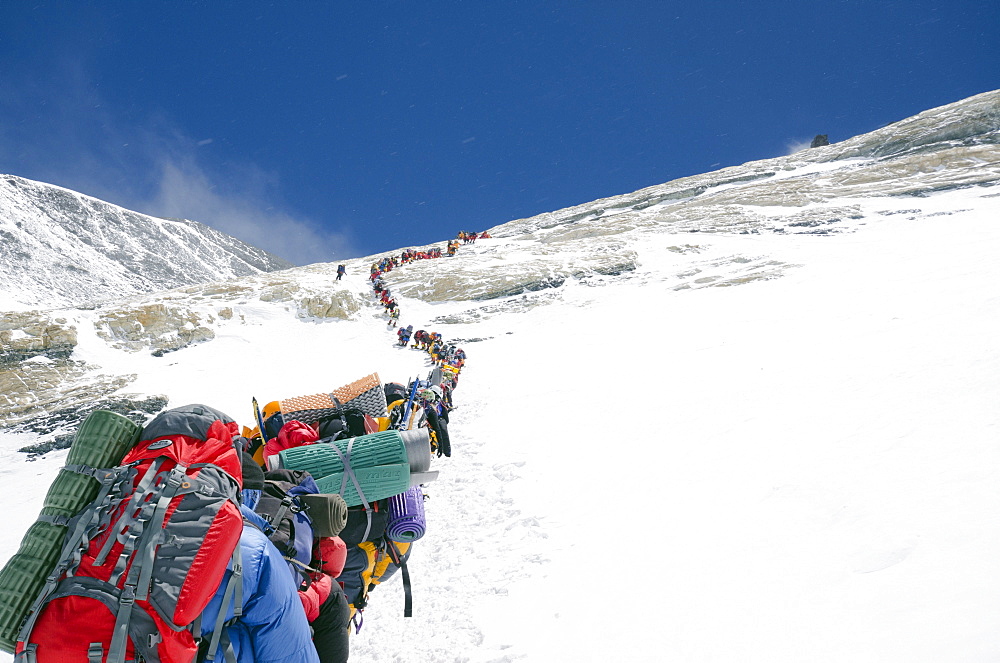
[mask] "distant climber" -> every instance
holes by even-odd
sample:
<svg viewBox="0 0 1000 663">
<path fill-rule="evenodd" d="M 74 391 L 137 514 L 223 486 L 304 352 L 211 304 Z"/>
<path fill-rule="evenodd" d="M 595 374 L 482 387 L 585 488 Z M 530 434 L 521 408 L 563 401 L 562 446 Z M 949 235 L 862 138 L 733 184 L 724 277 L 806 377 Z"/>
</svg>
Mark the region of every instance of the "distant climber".
<svg viewBox="0 0 1000 663">
<path fill-rule="evenodd" d="M 413 330 L 412 325 L 407 326 L 409 327 L 403 328 L 399 328 L 397 332 L 398 342 L 399 346 L 403 347 L 407 346 L 410 340 Z"/>
<path fill-rule="evenodd" d="M 821 135 L 816 135 L 810 144 L 810 148 L 813 148 L 831 145 L 828 139 L 828 135 L 823 134 Z"/>
<path fill-rule="evenodd" d="M 346 272 L 346 267 L 344 264 L 340 264 L 337 269 L 337 275 L 336 280 L 339 281 L 343 277 Z"/>
</svg>

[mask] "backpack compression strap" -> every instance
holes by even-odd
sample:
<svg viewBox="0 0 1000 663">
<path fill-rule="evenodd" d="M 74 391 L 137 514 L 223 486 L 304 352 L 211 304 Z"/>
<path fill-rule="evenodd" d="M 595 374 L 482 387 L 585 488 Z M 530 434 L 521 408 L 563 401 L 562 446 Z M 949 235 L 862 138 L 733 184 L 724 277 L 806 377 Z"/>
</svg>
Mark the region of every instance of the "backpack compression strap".
<svg viewBox="0 0 1000 663">
<path fill-rule="evenodd" d="M 398 565 L 401 571 L 404 593 L 404 617 L 412 617 L 412 595 L 410 578 L 405 557 L 400 552 L 393 541 L 386 537 L 387 551 L 392 562 Z"/>
<path fill-rule="evenodd" d="M 120 600 L 115 627 L 107 655 L 107 663 L 120 663 L 124 662 L 129 632 L 129 625 L 135 600 L 146 600 L 149 591 L 148 582 L 150 577 L 156 548 L 159 543 L 167 507 L 178 492 L 186 476 L 187 467 L 177 465 L 168 473 L 164 473 L 166 480 L 157 499 L 149 501 L 141 510 L 137 517 L 133 514 L 119 522 L 127 522 L 129 529 L 125 545 L 120 555 L 114 571 L 120 578 L 128 569 Z M 149 472 L 144 479 L 148 479 L 159 472 Z M 148 585 L 140 584 L 144 579 Z M 133 503 L 139 500 L 133 497 Z M 108 541 L 114 540 L 113 535 Z"/>
<path fill-rule="evenodd" d="M 224 643 L 224 657 L 228 663 L 236 663 L 235 653 L 226 632 L 226 610 L 230 600 L 235 595 L 234 614 L 233 621 L 238 620 L 242 615 L 243 604 L 242 587 L 242 564 L 241 547 L 238 541 L 233 553 L 232 563 L 233 569 L 224 593 L 222 601 L 209 646 L 206 661 L 213 661 L 220 642 Z"/>
<path fill-rule="evenodd" d="M 339 494 L 343 495 L 349 477 L 351 480 L 362 502 L 367 518 L 365 533 L 361 541 L 366 541 L 371 533 L 372 521 L 372 508 L 364 494 L 350 461 L 354 442 L 356 438 L 350 438 L 347 443 L 346 448 L 346 454 L 339 449 L 337 445 L 333 444 L 329 445 L 338 455 L 344 467 L 342 482 Z"/>
<path fill-rule="evenodd" d="M 55 591 L 61 577 L 70 567 L 74 567 L 80 560 L 80 551 L 88 545 L 91 538 L 92 528 L 98 527 L 103 513 L 102 509 L 87 507 L 70 521 L 68 531 L 56 566 L 47 579 L 46 584 L 32 605 L 18 635 L 18 641 L 23 642 L 28 646 L 32 631 L 43 606 Z M 126 484 L 130 483 L 134 475 L 134 468 L 130 466 L 122 466 L 117 468 L 109 469 L 95 477 L 101 482 L 102 488 L 90 506 L 104 505 L 111 494 L 121 494 Z"/>
</svg>

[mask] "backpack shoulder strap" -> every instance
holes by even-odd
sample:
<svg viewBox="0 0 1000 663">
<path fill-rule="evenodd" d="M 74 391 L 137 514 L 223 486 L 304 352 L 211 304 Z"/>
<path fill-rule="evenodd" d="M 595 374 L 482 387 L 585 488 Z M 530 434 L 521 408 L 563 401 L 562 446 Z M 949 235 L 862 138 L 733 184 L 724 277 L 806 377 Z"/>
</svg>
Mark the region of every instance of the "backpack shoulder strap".
<svg viewBox="0 0 1000 663">
<path fill-rule="evenodd" d="M 240 543 L 238 542 L 232 554 L 232 572 L 223 594 L 221 604 L 204 661 L 214 661 L 216 652 L 220 645 L 223 644 L 223 655 L 228 663 L 235 663 L 236 659 L 234 649 L 228 637 L 227 626 L 239 619 L 243 612 L 242 556 Z M 227 622 L 226 617 L 228 604 L 235 598 L 233 619 Z M 200 616 L 196 624 L 196 630 L 200 630 Z M 195 638 L 200 637 L 200 633 L 195 632 Z"/>
</svg>

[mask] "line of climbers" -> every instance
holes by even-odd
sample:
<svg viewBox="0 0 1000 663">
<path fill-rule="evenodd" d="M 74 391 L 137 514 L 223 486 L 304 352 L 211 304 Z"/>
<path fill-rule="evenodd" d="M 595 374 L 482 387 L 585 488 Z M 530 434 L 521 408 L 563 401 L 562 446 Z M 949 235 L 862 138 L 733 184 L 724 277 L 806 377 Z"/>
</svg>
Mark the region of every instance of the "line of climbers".
<svg viewBox="0 0 1000 663">
<path fill-rule="evenodd" d="M 379 276 L 372 281 L 373 293 L 383 306 L 389 319 L 387 326 L 392 327 L 396 326 L 399 317 L 401 313 L 398 303 Z"/>
<path fill-rule="evenodd" d="M 411 339 L 415 342 L 410 347 L 428 352 L 432 364 L 442 368 L 446 384 L 452 379 L 457 383 L 457 376 L 465 360 L 466 355 L 462 349 L 445 342 L 440 333 L 418 330 L 414 332 L 413 325 L 397 328 L 397 346 L 406 347 Z M 400 308 L 398 302 L 386 285 L 382 277 L 385 272 L 418 259 L 441 257 L 441 251 L 436 249 L 428 253 L 408 251 L 397 257 L 385 257 L 382 261 L 373 264 L 370 278 L 374 295 L 384 307 L 388 320 L 387 326 L 396 328 L 400 314 Z M 457 240 L 449 240 L 448 245 L 448 254 L 452 255 L 458 248 Z M 462 231 L 458 234 L 460 239 L 471 237 L 473 242 L 476 235 Z M 478 236 L 489 238 L 489 233 L 485 231 Z"/>
<path fill-rule="evenodd" d="M 447 411 L 453 408 L 451 401 L 451 392 L 457 385 L 458 375 L 466 359 L 465 351 L 456 345 L 445 342 L 440 333 L 421 330 L 414 332 L 413 325 L 397 328 L 397 346 L 406 347 L 413 339 L 412 349 L 419 349 L 428 353 L 430 364 L 436 367 L 432 374 L 434 380 L 427 386 L 436 392 L 444 410 L 444 422 L 447 423 Z M 372 281 L 374 293 L 382 302 L 389 317 L 389 327 L 395 327 L 399 316 L 399 307 L 379 277 Z"/>
<path fill-rule="evenodd" d="M 424 351 L 428 353 L 431 364 L 442 368 L 447 371 L 454 371 L 457 381 L 457 374 L 464 364 L 466 354 L 461 348 L 454 344 L 446 342 L 440 333 L 426 331 L 422 329 L 414 331 L 412 325 L 397 329 L 397 346 L 406 348 L 412 338 L 413 342 L 410 348 Z"/>
<path fill-rule="evenodd" d="M 425 251 L 420 251 L 413 249 L 407 249 L 397 256 L 387 256 L 373 263 L 370 268 L 370 279 L 376 296 L 384 307 L 389 318 L 388 326 L 395 327 L 398 323 L 400 312 L 398 304 L 381 277 L 395 268 L 419 260 L 443 257 L 441 249 L 433 248 Z M 492 238 L 486 230 L 479 234 L 460 231 L 456 240 L 449 240 L 446 245 L 445 254 L 449 256 L 455 256 L 460 246 L 459 239 L 464 243 L 474 243 L 477 238 Z M 345 266 L 339 265 L 337 275 L 337 281 L 343 276 Z"/>
<path fill-rule="evenodd" d="M 433 248 L 426 251 L 418 251 L 413 249 L 409 249 L 403 252 L 398 256 L 387 256 L 378 261 L 372 263 L 370 270 L 370 278 L 373 281 L 384 273 L 391 271 L 393 268 L 419 260 L 426 259 L 438 258 L 442 257 L 442 251 L 437 248 Z"/>
<path fill-rule="evenodd" d="M 398 256 L 388 256 L 372 264 L 370 270 L 370 279 L 376 296 L 382 304 L 389 318 L 388 326 L 392 327 L 396 326 L 400 313 L 398 303 L 392 296 L 382 279 L 382 275 L 403 264 L 408 264 L 417 260 L 439 258 L 443 255 L 439 248 L 433 248 L 426 251 L 420 251 L 409 249 L 403 252 Z"/>
<path fill-rule="evenodd" d="M 17 663 L 123 663 L 135 661 L 174 663 L 223 660 L 227 662 L 332 663 L 348 660 L 350 623 L 360 630 L 370 591 L 399 571 L 403 579 L 405 617 L 413 613 L 407 562 L 413 543 L 425 534 L 424 485 L 439 474 L 429 470 L 434 455 L 451 455 L 445 422 L 457 378 L 438 366 L 424 379 L 382 384 L 375 373 L 327 393 L 273 401 L 259 409 L 254 398 L 255 429 L 241 428 L 227 415 L 201 404 L 163 411 L 142 427 L 107 410 L 92 413 L 77 432 L 66 461 L 45 498 L 43 510 L 0 575 L 0 649 L 14 654 Z"/>
<path fill-rule="evenodd" d="M 476 239 L 488 239 L 492 237 L 487 231 L 478 234 L 474 233 L 469 233 L 465 231 L 460 231 L 458 234 L 458 239 L 462 241 L 462 244 L 475 243 Z"/>
<path fill-rule="evenodd" d="M 466 353 L 456 345 L 445 342 L 440 333 L 420 330 L 414 333 L 411 325 L 397 329 L 397 345 L 405 348 L 413 337 L 414 342 L 411 348 L 427 352 L 430 364 L 434 367 L 426 381 L 418 386 L 423 387 L 418 394 L 420 405 L 433 420 L 428 424 L 432 431 L 432 446 L 439 455 L 450 456 L 450 445 L 447 432 L 448 414 L 454 408 L 452 393 L 457 387 L 458 376 L 466 360 Z M 390 326 L 394 325 L 395 319 L 390 313 Z M 392 311 L 398 314 L 398 307 Z"/>
</svg>

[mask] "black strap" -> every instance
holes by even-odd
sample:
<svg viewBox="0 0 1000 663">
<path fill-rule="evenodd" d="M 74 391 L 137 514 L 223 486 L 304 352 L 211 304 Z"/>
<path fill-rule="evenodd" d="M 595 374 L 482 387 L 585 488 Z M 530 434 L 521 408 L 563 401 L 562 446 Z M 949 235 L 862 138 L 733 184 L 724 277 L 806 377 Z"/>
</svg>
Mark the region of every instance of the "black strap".
<svg viewBox="0 0 1000 663">
<path fill-rule="evenodd" d="M 285 516 L 292 508 L 294 500 L 294 497 L 286 493 L 282 499 L 276 513 L 272 517 L 265 516 L 265 520 L 277 530 L 279 527 L 282 520 Z M 294 531 L 292 531 L 290 536 L 294 537 Z M 294 522 L 291 526 L 294 527 Z"/>
<path fill-rule="evenodd" d="M 412 594 L 410 578 L 405 557 L 400 552 L 392 540 L 386 538 L 387 547 L 391 560 L 398 565 L 401 571 L 404 593 L 404 617 L 412 617 Z"/>
</svg>

